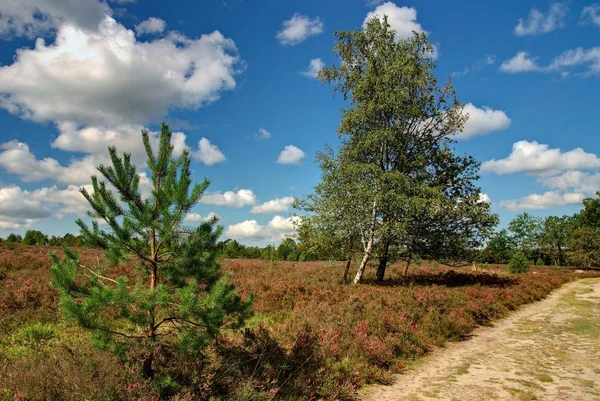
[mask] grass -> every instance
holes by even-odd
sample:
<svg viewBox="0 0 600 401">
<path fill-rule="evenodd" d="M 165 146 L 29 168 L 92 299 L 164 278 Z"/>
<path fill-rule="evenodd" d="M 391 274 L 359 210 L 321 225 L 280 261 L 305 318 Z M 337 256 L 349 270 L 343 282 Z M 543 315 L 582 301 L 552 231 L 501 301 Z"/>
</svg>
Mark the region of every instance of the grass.
<svg viewBox="0 0 600 401">
<path fill-rule="evenodd" d="M 537 397 L 532 393 L 528 391 L 519 389 L 518 388 L 506 387 L 506 390 L 513 396 L 517 398 L 521 401 L 536 401 Z"/>
<path fill-rule="evenodd" d="M 538 380 L 543 383 L 549 383 L 553 382 L 553 378 L 546 374 L 540 374 L 536 376 L 537 380 Z"/>
<path fill-rule="evenodd" d="M 576 276 L 563 269 L 532 268 L 537 274 L 511 276 L 500 272 L 501 266 L 489 266 L 485 272 L 454 270 L 439 266 L 431 271 L 426 263 L 404 278 L 402 266 L 392 266 L 383 286 L 374 282 L 373 269 L 368 272 L 365 284 L 358 286 L 342 286 L 339 279 L 343 270 L 343 263 L 319 262 L 278 262 L 275 268 L 268 261 L 248 260 L 224 260 L 223 269 L 230 273 L 242 296 L 255 296 L 254 315 L 247 323 L 244 330 L 224 333 L 205 355 L 166 356 L 158 362 L 169 377 L 161 378 L 162 389 L 142 379 L 136 366 L 126 366 L 111 352 L 92 347 L 88 332 L 62 325 L 57 314 L 57 294 L 49 286 L 48 247 L 15 246 L 12 250 L 0 247 L 0 266 L 4 272 L 0 284 L 0 384 L 0 399 L 35 399 L 153 400 L 169 391 L 179 393 L 178 400 L 239 399 L 257 400 L 292 399 L 352 400 L 359 388 L 370 383 L 392 383 L 395 374 L 402 372 L 434 348 L 464 338 L 480 325 L 487 325 L 523 304 L 541 299 L 554 289 Z M 83 263 L 95 263 L 100 254 L 95 250 L 82 250 Z M 116 266 L 112 275 L 132 274 L 129 266 Z M 469 373 L 470 364 L 459 366 L 458 375 Z M 41 339 L 39 348 L 33 348 L 28 339 Z M 3 344 L 10 344 L 14 352 L 6 353 Z"/>
</svg>

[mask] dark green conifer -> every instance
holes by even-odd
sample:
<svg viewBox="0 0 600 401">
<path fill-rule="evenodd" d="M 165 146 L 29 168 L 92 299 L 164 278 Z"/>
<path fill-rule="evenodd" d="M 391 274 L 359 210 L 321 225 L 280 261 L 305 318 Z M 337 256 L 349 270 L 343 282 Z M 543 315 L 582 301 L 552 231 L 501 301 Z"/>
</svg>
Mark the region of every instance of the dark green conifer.
<svg viewBox="0 0 600 401">
<path fill-rule="evenodd" d="M 54 254 L 51 270 L 51 283 L 60 293 L 60 306 L 66 319 L 92 332 L 96 342 L 120 351 L 139 350 L 144 376 L 154 377 L 156 356 L 161 350 L 182 352 L 201 349 L 223 328 L 241 325 L 248 312 L 249 302 L 243 302 L 236 294 L 226 275 L 222 275 L 219 268 L 217 242 L 222 230 L 215 219 L 193 228 L 184 228 L 183 218 L 199 200 L 209 185 L 208 180 L 192 185 L 190 170 L 191 159 L 187 150 L 179 157 L 174 157 L 169 127 L 163 122 L 157 154 L 153 151 L 147 130 L 142 132 L 150 178 L 151 193 L 145 198 L 140 191 L 140 176 L 127 153 L 119 156 L 115 147 L 108 148 L 113 166 L 99 165 L 98 170 L 107 182 L 92 177 L 93 193 L 80 189 L 92 208 L 89 216 L 95 219 L 90 228 L 81 220 L 77 221 L 85 243 L 103 248 L 108 264 L 104 266 L 90 266 L 82 264 L 78 253 L 65 249 L 65 257 L 61 260 Z M 125 277 L 110 277 L 106 270 L 117 263 L 127 263 L 136 262 L 135 274 Z M 101 229 L 97 221 L 105 222 L 108 229 Z"/>
</svg>

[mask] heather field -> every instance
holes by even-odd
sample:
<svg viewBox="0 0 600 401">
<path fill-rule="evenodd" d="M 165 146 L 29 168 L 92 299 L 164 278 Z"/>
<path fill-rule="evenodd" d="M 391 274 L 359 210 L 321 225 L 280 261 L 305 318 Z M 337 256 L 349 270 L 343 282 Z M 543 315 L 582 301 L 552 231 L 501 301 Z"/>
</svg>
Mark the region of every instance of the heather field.
<svg viewBox="0 0 600 401">
<path fill-rule="evenodd" d="M 355 399 L 359 388 L 372 383 L 391 383 L 395 375 L 436 347 L 465 338 L 477 327 L 504 316 L 521 305 L 542 299 L 554 289 L 577 277 L 598 276 L 593 272 L 577 273 L 567 268 L 533 267 L 527 275 L 508 275 L 503 265 L 481 266 L 476 273 L 469 268 L 452 268 L 430 263 L 411 269 L 405 280 L 402 266 L 392 266 L 385 284 L 375 284 L 372 267 L 366 272 L 364 285 L 352 286 L 341 285 L 344 262 L 274 262 L 254 260 L 223 260 L 222 264 L 244 297 L 254 297 L 253 314 L 242 330 L 223 332 L 211 346 L 200 355 L 162 355 L 157 364 L 175 380 L 144 381 L 137 366 L 129 366 L 110 352 L 92 346 L 83 330 L 64 325 L 57 314 L 57 294 L 49 285 L 49 252 L 58 248 L 16 245 L 8 249 L 5 244 L 0 249 L 0 400 L 155 400 L 167 398 L 175 400 L 277 400 L 281 399 L 330 400 Z M 81 249 L 83 263 L 96 263 L 103 260 L 98 250 Z M 130 266 L 116 266 L 111 274 L 135 275 Z"/>
</svg>

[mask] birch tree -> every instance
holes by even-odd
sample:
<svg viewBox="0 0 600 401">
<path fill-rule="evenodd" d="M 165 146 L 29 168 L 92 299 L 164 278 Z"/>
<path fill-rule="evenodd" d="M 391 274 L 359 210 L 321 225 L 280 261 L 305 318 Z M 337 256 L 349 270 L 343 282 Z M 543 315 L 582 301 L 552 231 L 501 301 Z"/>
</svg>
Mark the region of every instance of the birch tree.
<svg viewBox="0 0 600 401">
<path fill-rule="evenodd" d="M 394 32 L 386 20 L 375 19 L 368 21 L 364 30 L 336 32 L 337 40 L 333 50 L 340 60 L 339 65 L 326 67 L 318 73 L 322 81 L 334 84 L 334 91 L 341 93 L 348 106 L 343 110 L 338 131 L 341 141 L 338 157 L 351 192 L 346 196 L 359 198 L 361 225 L 359 231 L 363 240 L 363 258 L 354 281 L 359 282 L 369 260 L 375 255 L 380 258 L 376 278 L 383 281 L 387 265 L 395 258 L 403 258 L 409 264 L 415 258 L 424 256 L 446 258 L 457 256 L 467 248 L 479 246 L 496 222 L 497 218 L 489 213 L 489 204 L 480 201 L 480 189 L 474 183 L 478 178 L 479 163 L 469 155 L 455 155 L 452 148 L 455 135 L 461 132 L 467 117 L 450 81 L 440 86 L 434 74 L 433 48 L 424 34 L 415 33 L 410 40 L 396 41 Z"/>
</svg>

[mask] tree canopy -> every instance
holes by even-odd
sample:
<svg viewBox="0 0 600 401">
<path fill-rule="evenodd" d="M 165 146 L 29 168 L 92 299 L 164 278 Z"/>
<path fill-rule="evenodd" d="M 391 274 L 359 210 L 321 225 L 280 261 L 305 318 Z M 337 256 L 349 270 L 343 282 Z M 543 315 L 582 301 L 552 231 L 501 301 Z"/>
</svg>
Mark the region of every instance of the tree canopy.
<svg viewBox="0 0 600 401">
<path fill-rule="evenodd" d="M 387 264 L 393 259 L 402 258 L 409 264 L 414 259 L 424 257 L 447 259 L 465 257 L 465 251 L 480 246 L 498 220 L 490 213 L 488 204 L 480 201 L 480 189 L 475 185 L 480 164 L 470 155 L 455 155 L 452 146 L 455 134 L 460 133 L 467 118 L 450 82 L 440 86 L 434 74 L 433 48 L 424 34 L 415 33 L 410 40 L 395 41 L 395 32 L 386 21 L 375 18 L 368 22 L 364 30 L 335 32 L 337 39 L 334 50 L 341 64 L 323 68 L 319 73 L 320 80 L 334 84 L 334 90 L 341 93 L 350 106 L 343 110 L 338 132 L 342 143 L 337 152 L 329 151 L 319 155 L 324 180 L 315 188 L 315 194 L 308 197 L 304 208 L 311 213 L 303 221 L 326 235 L 332 233 L 333 244 L 344 244 L 349 255 L 361 243 L 363 256 L 354 281 L 359 282 L 369 259 L 376 255 L 380 259 L 376 277 L 383 281 Z"/>
</svg>

